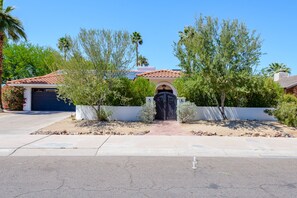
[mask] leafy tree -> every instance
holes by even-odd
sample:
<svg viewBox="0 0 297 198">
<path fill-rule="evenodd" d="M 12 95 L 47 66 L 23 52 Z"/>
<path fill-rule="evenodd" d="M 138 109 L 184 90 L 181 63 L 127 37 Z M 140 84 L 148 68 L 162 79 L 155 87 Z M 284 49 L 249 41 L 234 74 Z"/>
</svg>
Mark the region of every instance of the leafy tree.
<svg viewBox="0 0 297 198">
<path fill-rule="evenodd" d="M 135 79 L 132 84 L 133 90 L 133 95 L 131 103 L 131 105 L 135 106 L 139 106 L 145 104 L 146 98 L 147 97 L 149 97 L 154 96 L 155 92 L 155 85 L 152 83 L 147 79 L 140 77 L 139 77 Z"/>
<path fill-rule="evenodd" d="M 63 61 L 59 53 L 54 50 L 50 48 L 40 47 L 40 46 L 25 42 L 25 43 L 16 44 L 14 43 L 6 43 L 3 52 L 4 56 L 3 67 L 4 67 L 3 80 L 5 82 L 8 80 L 12 80 L 37 76 L 44 75 L 56 70 L 57 70 L 57 64 L 60 64 L 61 61 Z"/>
<path fill-rule="evenodd" d="M 279 84 L 274 82 L 273 79 L 258 75 L 253 75 L 246 79 L 246 86 L 244 89 L 237 91 L 236 90 L 229 94 L 226 98 L 225 105 L 235 107 L 276 107 L 280 98 L 281 98 L 284 93 L 284 91 Z M 180 97 L 186 97 L 190 101 L 194 103 L 198 106 L 215 106 L 216 104 L 215 100 L 209 92 L 207 82 L 205 82 L 203 76 L 196 74 L 198 75 L 188 77 L 184 76 L 175 80 L 174 83 Z"/>
<path fill-rule="evenodd" d="M 57 45 L 59 49 L 63 54 L 64 56 L 64 60 L 67 60 L 67 53 L 69 52 L 72 45 L 72 41 L 70 37 L 68 36 L 64 36 L 66 37 L 62 37 L 58 40 L 58 44 Z"/>
<path fill-rule="evenodd" d="M 63 78 L 57 91 L 64 100 L 70 99 L 75 105 L 90 105 L 96 110 L 99 120 L 102 113 L 100 109 L 101 106 L 108 103 L 108 95 L 109 95 L 117 90 L 113 88 L 118 84 L 114 84 L 114 79 L 124 76 L 130 67 L 129 67 L 133 59 L 133 46 L 128 32 L 124 31 L 99 30 L 91 29 L 92 30 L 81 29 L 80 33 L 73 42 L 73 46 L 71 49 L 71 57 L 69 61 L 65 61 L 60 68 L 63 72 Z M 115 97 L 118 94 L 114 93 Z"/>
<path fill-rule="evenodd" d="M 110 79 L 113 81 L 113 88 L 112 90 L 107 97 L 106 105 L 117 106 L 129 106 L 131 103 L 132 98 L 134 95 L 132 88 L 132 81 L 129 79 L 125 77 L 121 77 L 121 78 L 114 79 Z"/>
<path fill-rule="evenodd" d="M 139 63 L 138 60 L 139 56 L 138 53 L 139 55 L 138 49 L 139 45 L 142 45 L 143 43 L 143 41 L 140 33 L 138 32 L 133 32 L 131 36 L 132 43 L 135 45 L 136 57 L 136 66 L 140 66 L 137 64 Z"/>
<path fill-rule="evenodd" d="M 175 44 L 175 55 L 180 61 L 180 67 L 189 75 L 200 73 L 207 85 L 208 94 L 212 96 L 220 111 L 223 119 L 227 119 L 224 108 L 226 99 L 231 93 L 243 90 L 246 86 L 246 79 L 253 73 L 253 67 L 259 63 L 259 59 L 261 55 L 261 44 L 260 37 L 255 35 L 255 31 L 250 32 L 244 23 L 240 23 L 236 20 L 223 20 L 220 25 L 217 18 L 205 17 L 201 17 L 196 22 L 195 26 L 190 26 L 185 29 L 183 34 L 180 34 L 180 38 L 179 42 Z"/>
<path fill-rule="evenodd" d="M 136 78 L 134 81 L 132 81 L 126 77 L 122 78 L 112 79 L 114 82 L 113 87 L 110 93 L 107 97 L 107 105 L 118 106 L 140 106 L 146 103 L 146 97 L 153 96 L 154 96 L 155 89 L 155 85 L 148 80 L 141 77 Z"/>
<path fill-rule="evenodd" d="M 12 16 L 11 13 L 14 9 L 14 7 L 8 6 L 5 10 L 3 7 L 3 0 L 0 0 L 0 111 L 2 111 L 2 99 L 1 88 L 2 84 L 3 66 L 3 50 L 5 39 L 9 38 L 13 40 L 13 41 L 17 41 L 21 38 L 27 39 L 26 38 L 26 34 L 25 34 L 23 26 L 20 20 Z"/>
<path fill-rule="evenodd" d="M 242 93 L 242 92 L 237 94 L 237 98 L 241 98 L 241 101 L 245 103 L 239 106 L 252 107 L 276 107 L 281 97 L 283 96 L 284 92 L 283 88 L 277 83 L 272 79 L 258 75 L 254 75 L 256 76 L 251 76 L 249 80 L 245 83 L 247 83 L 246 93 Z"/>
<path fill-rule="evenodd" d="M 291 73 L 291 69 L 286 66 L 285 64 L 281 63 L 271 63 L 266 69 L 265 67 L 263 73 L 271 77 L 273 77 L 275 73 L 282 72 L 284 72 Z"/>
<path fill-rule="evenodd" d="M 178 78 L 174 81 L 174 85 L 177 90 L 179 97 L 184 97 L 189 101 L 194 103 L 198 106 L 215 106 L 216 104 L 214 100 L 209 93 L 207 84 L 205 83 L 204 78 L 199 74 L 195 74 L 197 75 L 188 76 L 184 76 L 180 78 Z"/>
<path fill-rule="evenodd" d="M 137 66 L 148 66 L 149 64 L 148 60 L 145 56 L 139 55 L 138 62 Z"/>
</svg>

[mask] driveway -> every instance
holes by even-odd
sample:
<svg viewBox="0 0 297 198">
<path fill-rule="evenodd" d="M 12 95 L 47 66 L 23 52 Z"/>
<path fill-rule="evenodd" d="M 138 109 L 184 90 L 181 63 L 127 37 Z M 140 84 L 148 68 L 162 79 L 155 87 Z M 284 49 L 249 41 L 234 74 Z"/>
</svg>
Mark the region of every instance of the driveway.
<svg viewBox="0 0 297 198">
<path fill-rule="evenodd" d="M 72 112 L 11 112 L 3 114 L 0 117 L 0 135 L 10 135 L 21 134 L 19 135 L 25 134 L 29 134 L 36 131 L 41 128 L 48 126 L 54 123 L 64 119 L 70 116 Z"/>
</svg>

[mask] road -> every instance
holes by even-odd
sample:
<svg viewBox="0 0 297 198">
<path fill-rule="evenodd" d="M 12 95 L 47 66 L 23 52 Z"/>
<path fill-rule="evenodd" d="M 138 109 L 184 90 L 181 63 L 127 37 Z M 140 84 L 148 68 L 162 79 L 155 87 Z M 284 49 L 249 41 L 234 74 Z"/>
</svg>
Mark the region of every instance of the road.
<svg viewBox="0 0 297 198">
<path fill-rule="evenodd" d="M 239 158 L 198 158 L 198 169 L 192 170 L 192 158 L 186 157 L 2 157 L 0 160 L 0 174 L 1 178 L 0 183 L 0 197 L 42 198 L 53 197 L 61 198 L 74 197 L 119 197 L 123 198 L 128 197 L 220 197 L 251 197 L 255 198 L 276 197 L 287 198 L 297 196 L 297 159 Z"/>
<path fill-rule="evenodd" d="M 0 119 L 0 135 L 24 135 L 29 134 L 36 131 L 41 128 L 48 126 L 54 123 L 64 119 L 70 116 L 72 114 L 69 112 L 37 112 L 31 111 L 33 112 L 13 112 L 1 114 Z"/>
</svg>

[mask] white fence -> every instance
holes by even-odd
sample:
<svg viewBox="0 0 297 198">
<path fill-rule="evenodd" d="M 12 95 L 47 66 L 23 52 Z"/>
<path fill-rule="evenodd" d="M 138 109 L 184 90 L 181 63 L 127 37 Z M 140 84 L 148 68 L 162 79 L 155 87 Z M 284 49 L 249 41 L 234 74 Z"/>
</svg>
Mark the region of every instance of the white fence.
<svg viewBox="0 0 297 198">
<path fill-rule="evenodd" d="M 229 120 L 249 120 L 272 121 L 277 120 L 272 116 L 265 113 L 264 110 L 273 108 L 250 108 L 230 107 L 226 107 L 225 110 L 227 116 Z M 126 121 L 139 121 L 139 117 L 142 106 L 102 106 L 101 108 L 113 114 L 110 116 L 111 120 Z M 221 120 L 221 114 L 217 107 L 197 107 L 197 112 L 194 120 Z M 95 110 L 91 106 L 87 106 L 78 105 L 76 108 L 76 120 L 96 120 L 97 116 Z"/>
<path fill-rule="evenodd" d="M 110 120 L 127 121 L 139 121 L 139 115 L 141 110 L 141 106 L 102 106 L 101 108 L 108 112 L 111 112 Z M 79 120 L 96 120 L 97 118 L 96 111 L 90 106 L 77 105 L 76 108 L 76 119 Z"/>
<path fill-rule="evenodd" d="M 265 113 L 264 110 L 269 109 L 273 109 L 271 108 L 251 108 L 231 107 L 225 107 L 225 111 L 226 115 L 229 120 L 251 120 L 270 121 L 274 121 L 277 119 Z M 216 107 L 197 107 L 197 113 L 195 117 L 195 120 L 220 120 L 221 118 L 221 114 L 218 108 Z"/>
</svg>

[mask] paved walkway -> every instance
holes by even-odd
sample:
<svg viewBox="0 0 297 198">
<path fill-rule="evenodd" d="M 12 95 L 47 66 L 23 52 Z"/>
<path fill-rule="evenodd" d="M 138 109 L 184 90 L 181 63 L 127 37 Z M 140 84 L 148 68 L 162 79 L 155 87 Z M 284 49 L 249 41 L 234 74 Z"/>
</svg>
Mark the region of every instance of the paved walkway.
<svg viewBox="0 0 297 198">
<path fill-rule="evenodd" d="M 51 136 L 39 135 L 0 135 L 0 156 L 187 156 L 210 157 L 270 157 L 297 158 L 297 138 L 272 138 L 250 137 L 207 137 L 185 136 L 90 136 L 85 135 L 77 136 L 63 136 L 55 135 Z"/>
<path fill-rule="evenodd" d="M 177 121 L 155 121 L 152 126 L 149 133 L 146 135 L 163 135 L 176 136 L 180 135 L 185 136 L 192 135 L 191 133 L 182 129 L 181 124 Z"/>
</svg>

